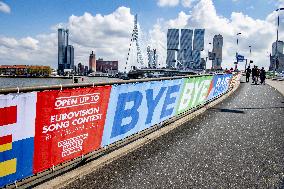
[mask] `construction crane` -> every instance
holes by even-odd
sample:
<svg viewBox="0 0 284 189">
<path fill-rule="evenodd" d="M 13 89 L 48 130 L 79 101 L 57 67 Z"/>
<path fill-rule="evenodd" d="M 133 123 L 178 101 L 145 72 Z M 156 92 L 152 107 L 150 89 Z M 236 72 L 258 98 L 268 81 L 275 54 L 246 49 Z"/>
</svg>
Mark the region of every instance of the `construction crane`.
<svg viewBox="0 0 284 189">
<path fill-rule="evenodd" d="M 130 43 L 127 58 L 126 60 L 125 71 L 124 71 L 126 74 L 128 66 L 130 65 L 130 69 L 136 69 L 134 68 L 139 67 L 143 68 L 144 66 L 143 59 L 140 46 L 139 44 L 138 31 L 138 23 L 137 19 L 138 17 L 136 13 L 134 20 L 134 28 L 132 32 L 131 42 Z M 135 42 L 136 50 L 137 50 L 136 57 L 137 66 L 132 66 L 131 67 L 130 59 L 130 54 L 132 47 L 133 49 L 134 44 Z"/>
</svg>

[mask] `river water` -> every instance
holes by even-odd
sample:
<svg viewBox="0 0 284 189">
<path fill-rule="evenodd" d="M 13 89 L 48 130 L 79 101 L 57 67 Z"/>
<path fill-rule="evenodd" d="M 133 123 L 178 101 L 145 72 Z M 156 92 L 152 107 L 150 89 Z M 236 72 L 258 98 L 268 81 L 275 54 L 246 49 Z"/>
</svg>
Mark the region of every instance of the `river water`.
<svg viewBox="0 0 284 189">
<path fill-rule="evenodd" d="M 0 89 L 7 88 L 21 87 L 36 86 L 46 86 L 64 84 L 72 84 L 72 79 L 52 78 L 8 78 L 0 77 Z M 104 82 L 119 81 L 121 80 L 116 78 L 98 77 L 81 77 L 83 78 L 79 78 L 79 83 L 91 83 Z"/>
</svg>

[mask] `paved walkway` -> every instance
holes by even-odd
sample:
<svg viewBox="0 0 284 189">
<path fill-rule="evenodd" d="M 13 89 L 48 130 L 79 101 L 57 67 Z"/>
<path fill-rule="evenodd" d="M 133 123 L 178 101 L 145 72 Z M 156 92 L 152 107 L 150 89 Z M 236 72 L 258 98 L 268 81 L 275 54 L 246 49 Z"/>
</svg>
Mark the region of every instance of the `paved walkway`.
<svg viewBox="0 0 284 189">
<path fill-rule="evenodd" d="M 267 85 L 268 84 L 277 90 L 284 96 L 284 81 L 280 81 L 268 79 L 266 81 Z"/>
<path fill-rule="evenodd" d="M 279 93 L 268 85 L 254 85 L 242 83 L 237 92 L 220 104 L 197 118 L 173 131 L 116 161 L 68 185 L 67 188 L 186 188 L 263 188 L 284 187 L 284 97 Z"/>
</svg>

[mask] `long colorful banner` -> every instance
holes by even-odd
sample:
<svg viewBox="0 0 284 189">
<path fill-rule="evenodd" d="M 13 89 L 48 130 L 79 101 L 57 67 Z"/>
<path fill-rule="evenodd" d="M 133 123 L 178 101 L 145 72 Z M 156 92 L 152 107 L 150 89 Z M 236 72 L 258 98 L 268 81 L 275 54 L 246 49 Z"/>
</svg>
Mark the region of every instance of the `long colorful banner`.
<svg viewBox="0 0 284 189">
<path fill-rule="evenodd" d="M 203 104 L 207 101 L 217 97 L 228 91 L 232 78 L 231 74 L 207 76 L 202 76 L 179 79 L 126 84 L 109 86 L 94 87 L 60 90 L 56 90 L 18 94 L 0 95 L 0 187 L 40 172 L 64 162 L 81 156 L 134 134 L 179 114 Z"/>
</svg>

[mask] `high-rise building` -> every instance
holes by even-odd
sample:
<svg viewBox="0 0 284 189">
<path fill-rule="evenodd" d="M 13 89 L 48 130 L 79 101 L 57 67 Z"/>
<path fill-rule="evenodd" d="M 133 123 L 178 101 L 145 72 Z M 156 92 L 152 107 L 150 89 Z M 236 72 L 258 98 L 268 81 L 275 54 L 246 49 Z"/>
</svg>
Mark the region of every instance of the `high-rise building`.
<svg viewBox="0 0 284 189">
<path fill-rule="evenodd" d="M 167 35 L 167 68 L 188 69 L 203 69 L 201 63 L 201 55 L 200 51 L 203 51 L 204 47 L 204 38 L 205 30 L 203 29 L 195 29 L 194 32 L 190 29 L 181 29 L 181 31 L 178 30 L 180 29 L 169 29 Z M 194 34 L 194 39 L 192 39 L 193 37 L 193 32 Z"/>
<path fill-rule="evenodd" d="M 65 70 L 64 69 L 64 64 L 65 60 L 64 62 L 65 56 L 65 48 L 66 44 L 65 31 L 64 29 L 58 29 L 58 74 L 62 75 L 61 74 L 61 71 Z"/>
<path fill-rule="evenodd" d="M 66 69 L 74 69 L 74 47 L 71 45 L 69 45 L 69 30 L 67 29 L 65 30 L 60 28 L 59 30 L 58 28 L 58 74 L 63 76 L 65 68 Z"/>
<path fill-rule="evenodd" d="M 93 50 L 89 57 L 89 72 L 92 72 L 90 73 L 95 72 L 96 72 L 96 57 L 94 53 L 93 54 Z"/>
<path fill-rule="evenodd" d="M 275 41 L 272 45 L 272 55 L 273 57 L 276 53 L 276 48 L 277 48 L 277 50 L 279 54 L 283 54 L 283 52 L 284 42 L 282 41 L 278 41 L 277 46 L 277 47 L 276 47 L 276 43 Z"/>
<path fill-rule="evenodd" d="M 78 63 L 78 75 L 84 75 L 84 71 L 85 73 L 84 69 L 85 69 L 83 64 L 82 63 Z"/>
<path fill-rule="evenodd" d="M 272 45 L 272 55 L 270 55 L 270 63 L 269 70 L 272 71 L 276 71 L 280 72 L 284 71 L 284 57 L 283 50 L 284 42 L 282 41 L 278 41 L 277 46 L 277 47 L 276 46 L 276 42 L 275 41 Z M 276 48 L 277 48 L 277 50 L 276 52 Z M 275 53 L 277 52 L 278 52 L 279 53 Z"/>
<path fill-rule="evenodd" d="M 151 48 L 149 45 L 147 48 L 148 64 L 148 68 L 157 68 L 157 61 L 158 57 L 156 49 L 151 49 Z"/>
<path fill-rule="evenodd" d="M 167 36 L 167 54 L 166 67 L 169 68 L 174 68 L 175 66 L 176 54 L 179 49 L 179 29 L 168 29 Z"/>
<path fill-rule="evenodd" d="M 202 69 L 201 60 L 201 52 L 198 50 L 193 50 L 192 53 L 192 64 L 190 66 L 191 69 Z"/>
<path fill-rule="evenodd" d="M 189 29 L 181 29 L 180 43 L 180 47 L 178 53 L 178 61 L 182 63 L 184 68 L 190 68 L 190 64 L 192 60 L 192 42 L 193 30 Z"/>
<path fill-rule="evenodd" d="M 193 48 L 194 50 L 203 51 L 204 49 L 204 41 L 205 29 L 196 29 L 195 28 L 194 33 Z"/>
<path fill-rule="evenodd" d="M 89 71 L 89 70 L 88 66 L 85 66 L 84 71 L 84 75 L 87 76 Z"/>
<path fill-rule="evenodd" d="M 74 69 L 74 47 L 71 45 L 67 45 L 66 48 L 66 65 L 65 69 Z"/>
<path fill-rule="evenodd" d="M 215 35 L 213 39 L 213 48 L 212 52 L 214 53 L 214 60 L 213 58 L 212 63 L 213 69 L 221 69 L 222 67 L 221 68 L 222 58 L 222 51 L 223 43 L 223 39 L 222 35 L 218 34 L 220 35 Z"/>
</svg>

